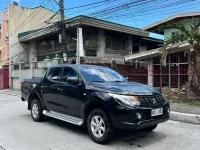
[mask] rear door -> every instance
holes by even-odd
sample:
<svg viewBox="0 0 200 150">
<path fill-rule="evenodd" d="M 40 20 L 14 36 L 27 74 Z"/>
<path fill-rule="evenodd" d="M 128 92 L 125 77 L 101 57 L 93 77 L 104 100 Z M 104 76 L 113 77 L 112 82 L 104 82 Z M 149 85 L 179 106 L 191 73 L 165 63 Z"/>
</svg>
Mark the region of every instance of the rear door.
<svg viewBox="0 0 200 150">
<path fill-rule="evenodd" d="M 83 104 L 84 98 L 84 85 L 79 83 L 80 84 L 74 85 L 70 84 L 67 82 L 67 78 L 70 77 L 79 77 L 81 81 L 81 78 L 77 71 L 70 67 L 64 67 L 63 74 L 61 78 L 61 84 L 58 85 L 58 89 L 60 90 L 60 93 L 58 97 L 59 97 L 60 101 L 59 101 L 62 106 L 62 111 L 65 113 L 75 116 L 79 117 L 81 113 L 81 108 Z"/>
<path fill-rule="evenodd" d="M 50 110 L 59 111 L 61 106 L 60 105 L 59 99 L 57 98 L 59 94 L 58 86 L 60 83 L 60 79 L 62 72 L 62 67 L 56 67 L 54 68 L 50 68 L 43 80 L 41 87 L 41 91 L 42 97 L 46 107 Z"/>
</svg>

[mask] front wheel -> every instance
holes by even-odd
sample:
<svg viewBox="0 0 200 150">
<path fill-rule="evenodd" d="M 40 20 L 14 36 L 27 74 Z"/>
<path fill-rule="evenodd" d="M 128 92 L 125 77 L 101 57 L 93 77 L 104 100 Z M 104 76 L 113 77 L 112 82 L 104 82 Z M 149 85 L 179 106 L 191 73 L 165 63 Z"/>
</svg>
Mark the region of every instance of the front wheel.
<svg viewBox="0 0 200 150">
<path fill-rule="evenodd" d="M 152 125 L 154 126 L 150 126 L 145 128 L 140 129 L 140 130 L 145 131 L 152 131 L 158 126 L 156 125 Z"/>
<path fill-rule="evenodd" d="M 112 140 L 113 136 L 113 129 L 110 121 L 107 115 L 103 110 L 99 109 L 94 109 L 89 115 L 87 121 L 87 126 L 89 134 L 93 141 L 100 144 L 106 144 L 110 142 Z"/>
</svg>

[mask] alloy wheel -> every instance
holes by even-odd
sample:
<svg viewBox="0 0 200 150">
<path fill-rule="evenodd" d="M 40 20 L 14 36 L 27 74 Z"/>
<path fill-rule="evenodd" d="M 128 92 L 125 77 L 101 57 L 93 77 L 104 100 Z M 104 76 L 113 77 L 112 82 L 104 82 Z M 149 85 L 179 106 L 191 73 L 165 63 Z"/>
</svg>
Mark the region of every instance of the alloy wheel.
<svg viewBox="0 0 200 150">
<path fill-rule="evenodd" d="M 90 122 L 91 126 L 91 130 L 94 136 L 98 138 L 104 137 L 103 136 L 105 132 L 105 125 L 104 121 L 100 116 L 96 115 L 91 119 L 91 124 Z"/>
</svg>

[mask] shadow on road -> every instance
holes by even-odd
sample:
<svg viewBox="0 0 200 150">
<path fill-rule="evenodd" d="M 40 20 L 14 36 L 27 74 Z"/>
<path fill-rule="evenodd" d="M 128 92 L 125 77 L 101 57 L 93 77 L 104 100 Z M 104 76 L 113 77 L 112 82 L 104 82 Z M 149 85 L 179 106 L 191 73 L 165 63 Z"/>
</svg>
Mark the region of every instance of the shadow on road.
<svg viewBox="0 0 200 150">
<path fill-rule="evenodd" d="M 166 138 L 165 134 L 162 133 L 164 132 L 157 132 L 156 130 L 151 132 L 136 131 L 132 130 L 133 131 L 125 130 L 116 130 L 115 133 L 115 137 L 113 141 L 108 145 L 111 145 L 109 146 L 118 144 L 123 145 L 128 145 L 131 147 L 144 147 L 148 145 L 157 143 L 165 139 Z M 79 127 L 75 125 L 51 118 L 46 118 L 45 121 L 48 125 L 56 127 L 61 128 L 64 130 L 66 130 L 66 135 L 69 131 L 71 133 L 78 134 L 82 136 L 88 136 L 89 139 L 89 137 L 87 132 L 85 128 Z"/>
<path fill-rule="evenodd" d="M 113 144 L 117 142 L 117 143 L 121 143 L 123 145 L 127 144 L 131 146 L 139 147 L 143 147 L 148 146 L 148 145 L 157 143 L 165 139 L 166 137 L 166 135 L 161 132 L 156 132 L 156 130 L 151 132 L 138 131 L 134 130 L 136 131 L 124 131 L 124 130 L 122 131 L 118 130 L 115 136 L 115 138 L 113 142 Z"/>
</svg>

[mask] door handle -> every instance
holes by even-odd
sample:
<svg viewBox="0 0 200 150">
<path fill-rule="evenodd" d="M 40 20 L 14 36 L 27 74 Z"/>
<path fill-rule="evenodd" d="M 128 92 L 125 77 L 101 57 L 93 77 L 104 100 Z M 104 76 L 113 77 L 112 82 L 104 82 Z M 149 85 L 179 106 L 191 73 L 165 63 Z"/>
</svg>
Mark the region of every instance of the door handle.
<svg viewBox="0 0 200 150">
<path fill-rule="evenodd" d="M 57 90 L 62 91 L 64 90 L 61 88 L 57 88 Z"/>
</svg>

